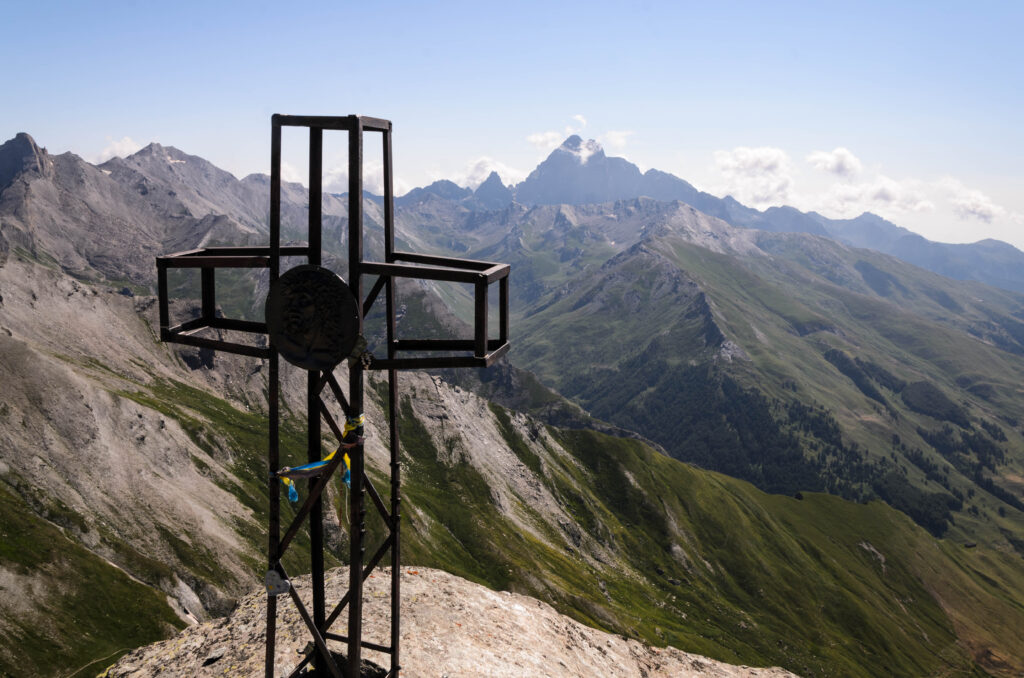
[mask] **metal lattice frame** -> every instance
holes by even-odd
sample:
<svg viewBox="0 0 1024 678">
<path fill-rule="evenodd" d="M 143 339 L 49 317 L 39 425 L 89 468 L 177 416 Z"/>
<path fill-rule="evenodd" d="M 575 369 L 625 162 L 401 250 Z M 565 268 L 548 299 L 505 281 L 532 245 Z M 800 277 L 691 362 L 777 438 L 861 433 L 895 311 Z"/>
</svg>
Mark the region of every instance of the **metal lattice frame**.
<svg viewBox="0 0 1024 678">
<path fill-rule="evenodd" d="M 277 597 L 287 591 L 307 627 L 314 647 L 289 674 L 297 677 L 316 657 L 319 675 L 344 676 L 326 644 L 329 639 L 348 643 L 346 678 L 358 677 L 362 647 L 389 654 L 391 658 L 390 677 L 400 675 L 400 484 L 397 370 L 489 366 L 508 351 L 508 265 L 395 251 L 391 123 L 386 120 L 353 115 L 341 117 L 273 115 L 271 123 L 270 242 L 269 247 L 225 247 L 191 250 L 157 258 L 161 340 L 269 360 L 269 485 L 268 581 L 273 572 L 286 584 L 274 592 L 268 585 L 266 648 L 266 678 L 274 677 Z M 225 268 L 268 268 L 271 287 L 279 281 L 282 256 L 305 256 L 309 264 L 321 265 L 322 155 L 324 130 L 347 131 L 349 163 L 349 286 L 358 301 L 358 330 L 363 333 L 363 322 L 381 291 L 385 292 L 387 357 L 364 354 L 350 358 L 347 397 L 332 371 L 309 371 L 307 381 L 307 454 L 310 462 L 321 460 L 321 421 L 325 422 L 341 443 L 345 436 L 330 414 L 321 394 L 327 387 L 349 418 L 363 412 L 364 370 L 387 370 L 390 450 L 390 503 L 387 507 L 366 473 L 362 438 L 353 441 L 348 451 L 351 460 L 349 589 L 328 615 L 324 583 L 323 492 L 342 460 L 340 453 L 309 486 L 308 496 L 281 537 L 279 458 L 280 389 L 279 356 L 269 336 L 266 323 L 217 317 L 215 270 Z M 396 277 L 472 284 L 474 289 L 474 326 L 472 339 L 398 339 L 396 325 Z M 309 128 L 309 210 L 307 246 L 281 246 L 281 131 L 284 126 Z M 362 196 L 364 131 L 380 133 L 383 141 L 385 261 L 364 261 Z M 362 605 L 363 581 L 390 551 L 392 572 L 390 645 L 362 640 Z M 171 326 L 167 274 L 169 268 L 199 268 L 201 273 L 201 309 L 199 317 Z M 312 612 L 305 608 L 280 561 L 302 526 L 308 526 L 311 544 Z M 364 560 L 366 493 L 388 529 L 388 535 L 368 560 Z M 266 347 L 203 336 L 210 329 L 267 335 Z M 493 282 L 499 286 L 499 326 L 496 340 L 488 334 L 488 291 Z M 348 636 L 336 634 L 329 629 L 348 608 Z M 377 276 L 364 297 L 363 276 Z M 399 357 L 399 352 L 418 352 L 415 357 Z M 440 351 L 447 355 L 422 355 Z"/>
</svg>

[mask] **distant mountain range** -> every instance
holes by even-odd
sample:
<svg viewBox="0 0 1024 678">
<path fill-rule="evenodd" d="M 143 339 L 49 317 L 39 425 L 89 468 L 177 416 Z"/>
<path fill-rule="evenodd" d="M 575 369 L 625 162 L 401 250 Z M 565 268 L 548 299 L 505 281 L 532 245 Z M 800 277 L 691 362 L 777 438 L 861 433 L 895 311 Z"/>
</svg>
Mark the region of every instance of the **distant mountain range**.
<svg viewBox="0 0 1024 678">
<path fill-rule="evenodd" d="M 687 182 L 671 174 L 654 169 L 642 173 L 637 166 L 620 157 L 608 157 L 597 142 L 572 135 L 533 170 L 522 183 L 506 187 L 494 172 L 474 191 L 444 180 L 411 191 L 396 202 L 401 205 L 410 205 L 432 196 L 460 202 L 471 209 L 501 209 L 514 201 L 524 205 L 593 204 L 644 197 L 660 201 L 680 201 L 734 226 L 776 232 L 806 233 L 829 237 L 850 245 L 886 253 L 925 269 L 959 280 L 974 280 L 1013 291 L 1024 292 L 1024 253 L 1009 244 L 994 240 L 985 240 L 971 244 L 949 244 L 930 241 L 871 213 L 845 220 L 829 219 L 815 212 L 805 213 L 789 206 L 771 207 L 762 211 L 743 205 L 730 196 L 720 198 L 698 190 Z"/>
<path fill-rule="evenodd" d="M 831 227 L 890 248 L 917 237 L 867 214 L 845 225 L 784 207 L 762 212 L 695 191 L 682 180 L 607 157 L 595 143 L 570 139 L 519 186 L 505 186 L 495 174 L 473 191 L 443 181 L 399 197 L 396 218 L 400 248 L 511 262 L 513 351 L 497 368 L 453 376 L 410 372 L 402 375 L 403 557 L 503 589 L 531 593 L 587 624 L 739 663 L 779 664 L 803 675 L 878 676 L 1019 675 L 1024 665 L 1024 450 L 1024 295 L 973 281 L 958 281 L 836 238 Z M 201 158 L 158 144 L 96 167 L 71 153 L 52 156 L 24 134 L 0 146 L 0 569 L 0 659 L 0 675 L 57 676 L 92 661 L 95 665 L 197 618 L 223 614 L 259 580 L 265 545 L 264 364 L 156 342 L 153 256 L 197 246 L 267 242 L 268 179 L 261 174 L 237 179 Z M 474 305 L 461 285 L 398 285 L 399 335 L 457 336 Z M 267 279 L 255 271 L 217 277 L 218 299 L 226 313 L 259 313 Z M 385 388 L 371 379 L 366 398 L 368 456 L 373 478 L 386 470 Z M 348 201 L 329 194 L 323 200 L 325 263 L 343 274 Z M 303 186 L 284 185 L 285 237 L 301 239 L 308 207 Z M 381 205 L 365 196 L 368 256 L 381 256 Z M 286 461 L 302 453 L 305 439 L 289 417 L 281 424 Z M 196 290 L 176 271 L 174 315 L 190 314 Z M 303 403 L 305 383 L 293 370 L 285 380 L 284 403 Z M 347 537 L 330 511 L 327 543 L 343 552 Z M 307 541 L 300 534 L 289 571 L 302 571 Z M 991 268 L 1008 245 L 978 243 Z M 612 197 L 623 182 L 659 197 Z M 380 522 L 367 520 L 372 540 L 384 538 Z"/>
</svg>

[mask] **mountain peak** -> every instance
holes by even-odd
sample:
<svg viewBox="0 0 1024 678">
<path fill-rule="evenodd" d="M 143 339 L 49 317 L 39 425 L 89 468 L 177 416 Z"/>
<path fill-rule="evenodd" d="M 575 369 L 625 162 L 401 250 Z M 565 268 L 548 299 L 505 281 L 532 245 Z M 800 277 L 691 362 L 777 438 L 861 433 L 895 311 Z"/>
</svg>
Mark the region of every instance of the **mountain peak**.
<svg viewBox="0 0 1024 678">
<path fill-rule="evenodd" d="M 500 177 L 496 171 L 491 171 L 487 178 L 477 188 L 473 193 L 473 197 L 479 205 L 485 208 L 494 210 L 506 207 L 512 202 L 514 197 L 512 192 L 509 187 L 505 186 Z"/>
<path fill-rule="evenodd" d="M 491 182 L 492 183 L 496 182 L 501 183 L 504 185 L 499 175 L 496 170 L 492 170 L 481 185 L 485 183 Z"/>
<path fill-rule="evenodd" d="M 156 154 L 165 150 L 163 146 L 157 142 L 150 142 L 150 143 L 132 155 L 152 155 Z"/>
<path fill-rule="evenodd" d="M 561 145 L 561 149 L 562 148 L 566 150 L 574 151 L 579 149 L 583 142 L 582 138 L 579 135 L 573 134 L 566 139 Z"/>
<path fill-rule="evenodd" d="M 39 174 L 44 174 L 52 164 L 45 149 L 39 147 L 29 134 L 20 131 L 14 138 L 4 143 L 0 148 L 0 191 L 9 186 L 16 176 L 27 171 L 33 171 Z"/>
<path fill-rule="evenodd" d="M 404 195 L 396 198 L 396 205 L 401 206 L 422 202 L 434 197 L 457 202 L 473 194 L 470 189 L 461 187 L 449 180 L 443 179 L 436 181 L 425 187 L 414 188 Z"/>
<path fill-rule="evenodd" d="M 599 154 L 603 157 L 603 150 L 599 143 L 592 139 L 584 141 L 579 135 L 573 134 L 564 141 L 557 150 L 577 156 L 581 163 L 586 163 L 590 157 Z"/>
</svg>

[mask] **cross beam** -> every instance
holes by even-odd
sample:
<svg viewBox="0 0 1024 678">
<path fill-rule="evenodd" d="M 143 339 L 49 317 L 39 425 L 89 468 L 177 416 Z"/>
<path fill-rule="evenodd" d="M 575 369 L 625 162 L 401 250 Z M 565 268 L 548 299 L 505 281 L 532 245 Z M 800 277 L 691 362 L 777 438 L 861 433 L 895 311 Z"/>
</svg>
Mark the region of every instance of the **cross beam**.
<svg viewBox="0 0 1024 678">
<path fill-rule="evenodd" d="M 315 675 L 350 678 L 359 676 L 363 647 L 390 655 L 389 678 L 400 676 L 400 593 L 401 529 L 397 370 L 490 366 L 509 351 L 509 265 L 396 251 L 395 240 L 391 121 L 361 116 L 295 116 L 275 114 L 271 120 L 271 158 L 269 246 L 201 248 L 157 257 L 160 340 L 268 360 L 268 534 L 266 678 L 275 677 L 276 629 L 278 597 L 287 593 L 296 607 L 312 640 L 311 648 L 288 676 Z M 267 323 L 227 318 L 218 313 L 216 301 L 216 270 L 231 268 L 268 268 L 271 293 L 280 285 L 282 257 L 306 257 L 308 267 L 322 265 L 323 131 L 344 132 L 348 134 L 348 286 L 355 299 L 355 331 L 362 340 L 363 320 L 383 291 L 386 317 L 386 356 L 379 357 L 365 350 L 365 341 L 359 341 L 348 359 L 349 375 L 347 395 L 334 374 L 334 369 L 307 369 L 307 456 L 310 463 L 321 461 L 321 422 L 326 423 L 340 446 L 333 459 L 309 479 L 306 498 L 282 537 L 280 463 L 280 350 Z M 473 337 L 463 339 L 401 339 L 397 336 L 396 281 L 400 278 L 472 284 L 474 303 Z M 351 421 L 363 412 L 364 370 L 387 370 L 390 467 L 390 497 L 387 505 L 367 475 L 361 427 L 338 427 L 322 395 L 326 387 Z M 324 582 L 323 493 L 347 453 L 351 461 L 349 501 L 349 589 L 328 615 Z M 282 127 L 301 127 L 309 129 L 309 202 L 307 244 L 299 246 L 281 245 Z M 368 132 L 382 135 L 384 174 L 384 262 L 365 261 L 362 199 L 364 134 Z M 364 580 L 389 552 L 392 570 L 390 645 L 362 639 L 362 593 Z M 171 324 L 168 279 L 169 269 L 199 269 L 201 306 L 198 317 Z M 311 541 L 311 611 L 304 606 L 280 560 L 304 526 Z M 364 560 L 366 493 L 387 527 L 387 535 L 368 561 Z M 490 286 L 498 285 L 498 337 L 492 337 L 488 327 Z M 326 645 L 328 640 L 348 644 L 344 671 Z M 347 609 L 348 635 L 332 633 L 331 626 Z M 364 276 L 376 276 L 368 294 L 364 294 Z"/>
</svg>

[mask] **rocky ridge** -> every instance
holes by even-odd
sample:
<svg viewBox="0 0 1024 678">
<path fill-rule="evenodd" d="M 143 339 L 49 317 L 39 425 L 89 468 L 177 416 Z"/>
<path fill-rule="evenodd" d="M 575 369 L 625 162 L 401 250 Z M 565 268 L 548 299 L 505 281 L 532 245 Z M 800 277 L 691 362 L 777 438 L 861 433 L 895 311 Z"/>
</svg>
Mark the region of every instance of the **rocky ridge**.
<svg viewBox="0 0 1024 678">
<path fill-rule="evenodd" d="M 497 592 L 439 570 L 407 567 L 402 570 L 402 614 L 401 657 L 402 675 L 412 678 L 426 676 L 512 678 L 570 677 L 591 678 L 788 678 L 796 675 L 778 668 L 759 669 L 722 663 L 672 648 L 658 648 L 591 628 L 557 613 L 550 605 L 527 596 L 506 592 Z M 104 678 L 199 678 L 228 675 L 238 678 L 264 677 L 266 595 L 261 591 L 245 596 L 229 616 L 189 628 L 175 638 L 130 652 L 104 674 Z M 364 610 L 364 637 L 387 644 L 390 631 L 390 569 L 386 568 L 366 580 Z M 280 610 L 275 668 L 277 675 L 286 675 L 298 662 L 310 638 L 292 602 L 284 601 Z M 340 567 L 326 573 L 327 600 L 337 600 L 347 588 L 347 571 Z M 368 650 L 363 658 L 389 668 L 390 656 Z M 307 607 L 308 576 L 293 580 Z M 330 641 L 331 650 L 344 651 L 343 644 Z M 343 629 L 344 617 L 337 624 Z"/>
<path fill-rule="evenodd" d="M 264 380 L 259 363 L 218 356 L 212 361 L 154 340 L 154 301 L 114 281 L 135 280 L 143 289 L 153 281 L 152 255 L 224 238 L 237 245 L 247 217 L 214 200 L 233 180 L 172 149 L 153 147 L 138 163 L 141 188 L 67 154 L 54 157 L 22 138 L 13 150 L 19 173 L 0 197 L 0 251 L 10 255 L 0 271 L 0 363 L 7 392 L 0 411 L 0 499 L 5 537 L 0 543 L 0 637 L 0 675 L 64 675 L 56 670 L 164 636 L 167 628 L 133 641 L 101 625 L 114 618 L 144 619 L 126 604 L 108 608 L 111 578 L 129 576 L 154 599 L 166 597 L 182 619 L 224 614 L 254 584 L 262 562 L 265 477 L 261 414 Z M 870 656 L 883 656 L 892 675 L 947 675 L 975 660 L 992 673 L 1016 676 L 1019 647 L 1017 591 L 1024 591 L 1014 553 L 981 541 L 969 551 L 948 540 L 935 541 L 877 501 L 866 507 L 823 497 L 771 497 L 664 458 L 638 443 L 545 426 L 424 375 L 408 375 L 401 388 L 412 397 L 402 416 L 407 561 L 442 567 L 498 589 L 530 593 L 585 622 L 663 644 L 748 663 L 781 664 L 805 674 L 874 675 Z M 792 300 L 827 272 L 836 296 L 857 308 L 879 308 L 878 318 L 892 317 L 896 303 L 945 316 L 959 307 L 982 319 L 991 290 L 959 289 L 915 273 L 911 282 L 893 261 L 854 252 L 825 238 L 737 229 L 681 204 L 635 199 L 589 206 L 552 205 L 475 214 L 433 195 L 398 224 L 413 250 L 469 252 L 474 257 L 501 235 L 495 259 L 512 262 L 519 280 L 536 283 L 538 298 L 515 291 L 514 297 L 546 304 L 545 293 L 600 320 L 630 316 L 631 323 L 583 321 L 583 328 L 657 328 L 657 301 L 688 299 L 686 333 L 643 338 L 652 354 L 692 344 L 716 362 L 735 354 L 744 369 L 764 355 L 819 355 L 815 335 L 840 336 L 822 315 Z M 988 387 L 973 409 L 991 427 L 988 401 L 1012 393 L 1016 362 L 958 339 L 959 355 L 988 356 L 1002 377 L 990 387 L 991 369 L 970 379 Z M 71 608 L 76 629 L 118 640 L 74 649 L 57 634 L 42 638 L 30 655 L 33 630 L 54 628 Z M 800 389 L 836 389 L 855 407 L 863 396 L 830 373 L 832 363 L 820 358 Z M 13 515 L 35 524 L 52 547 L 30 562 L 8 544 L 22 536 Z M 373 423 L 384 419 L 371 383 L 367 433 L 371 467 L 385 468 L 384 447 Z M 334 518 L 327 530 L 332 551 L 343 553 L 344 534 Z M 614 401 L 622 400 L 625 369 L 607 382 Z M 464 215 L 436 233 L 417 220 L 432 215 L 440 227 L 455 213 Z M 1004 293 L 993 310 L 1008 316 L 1018 303 Z M 1018 514 L 1001 515 L 991 503 L 980 507 L 1012 528 Z M 304 393 L 304 376 L 295 374 L 285 393 Z M 647 308 L 652 322 L 637 322 L 633 301 Z M 81 564 L 104 570 L 105 578 L 87 579 Z M 672 365 L 648 364 L 672 383 Z M 722 337 L 734 337 L 747 356 L 736 354 Z M 875 573 L 874 551 L 885 555 L 885 568 Z M 552 338 L 555 326 L 548 322 L 535 336 Z M 106 619 L 82 618 L 82 610 L 100 610 Z M 763 295 L 773 280 L 786 295 Z M 983 525 L 965 512 L 957 525 Z M 93 556 L 69 559 L 75 546 Z M 292 213 L 302 213 L 302 196 L 297 194 Z M 72 608 L 69 592 L 88 604 Z"/>
</svg>

